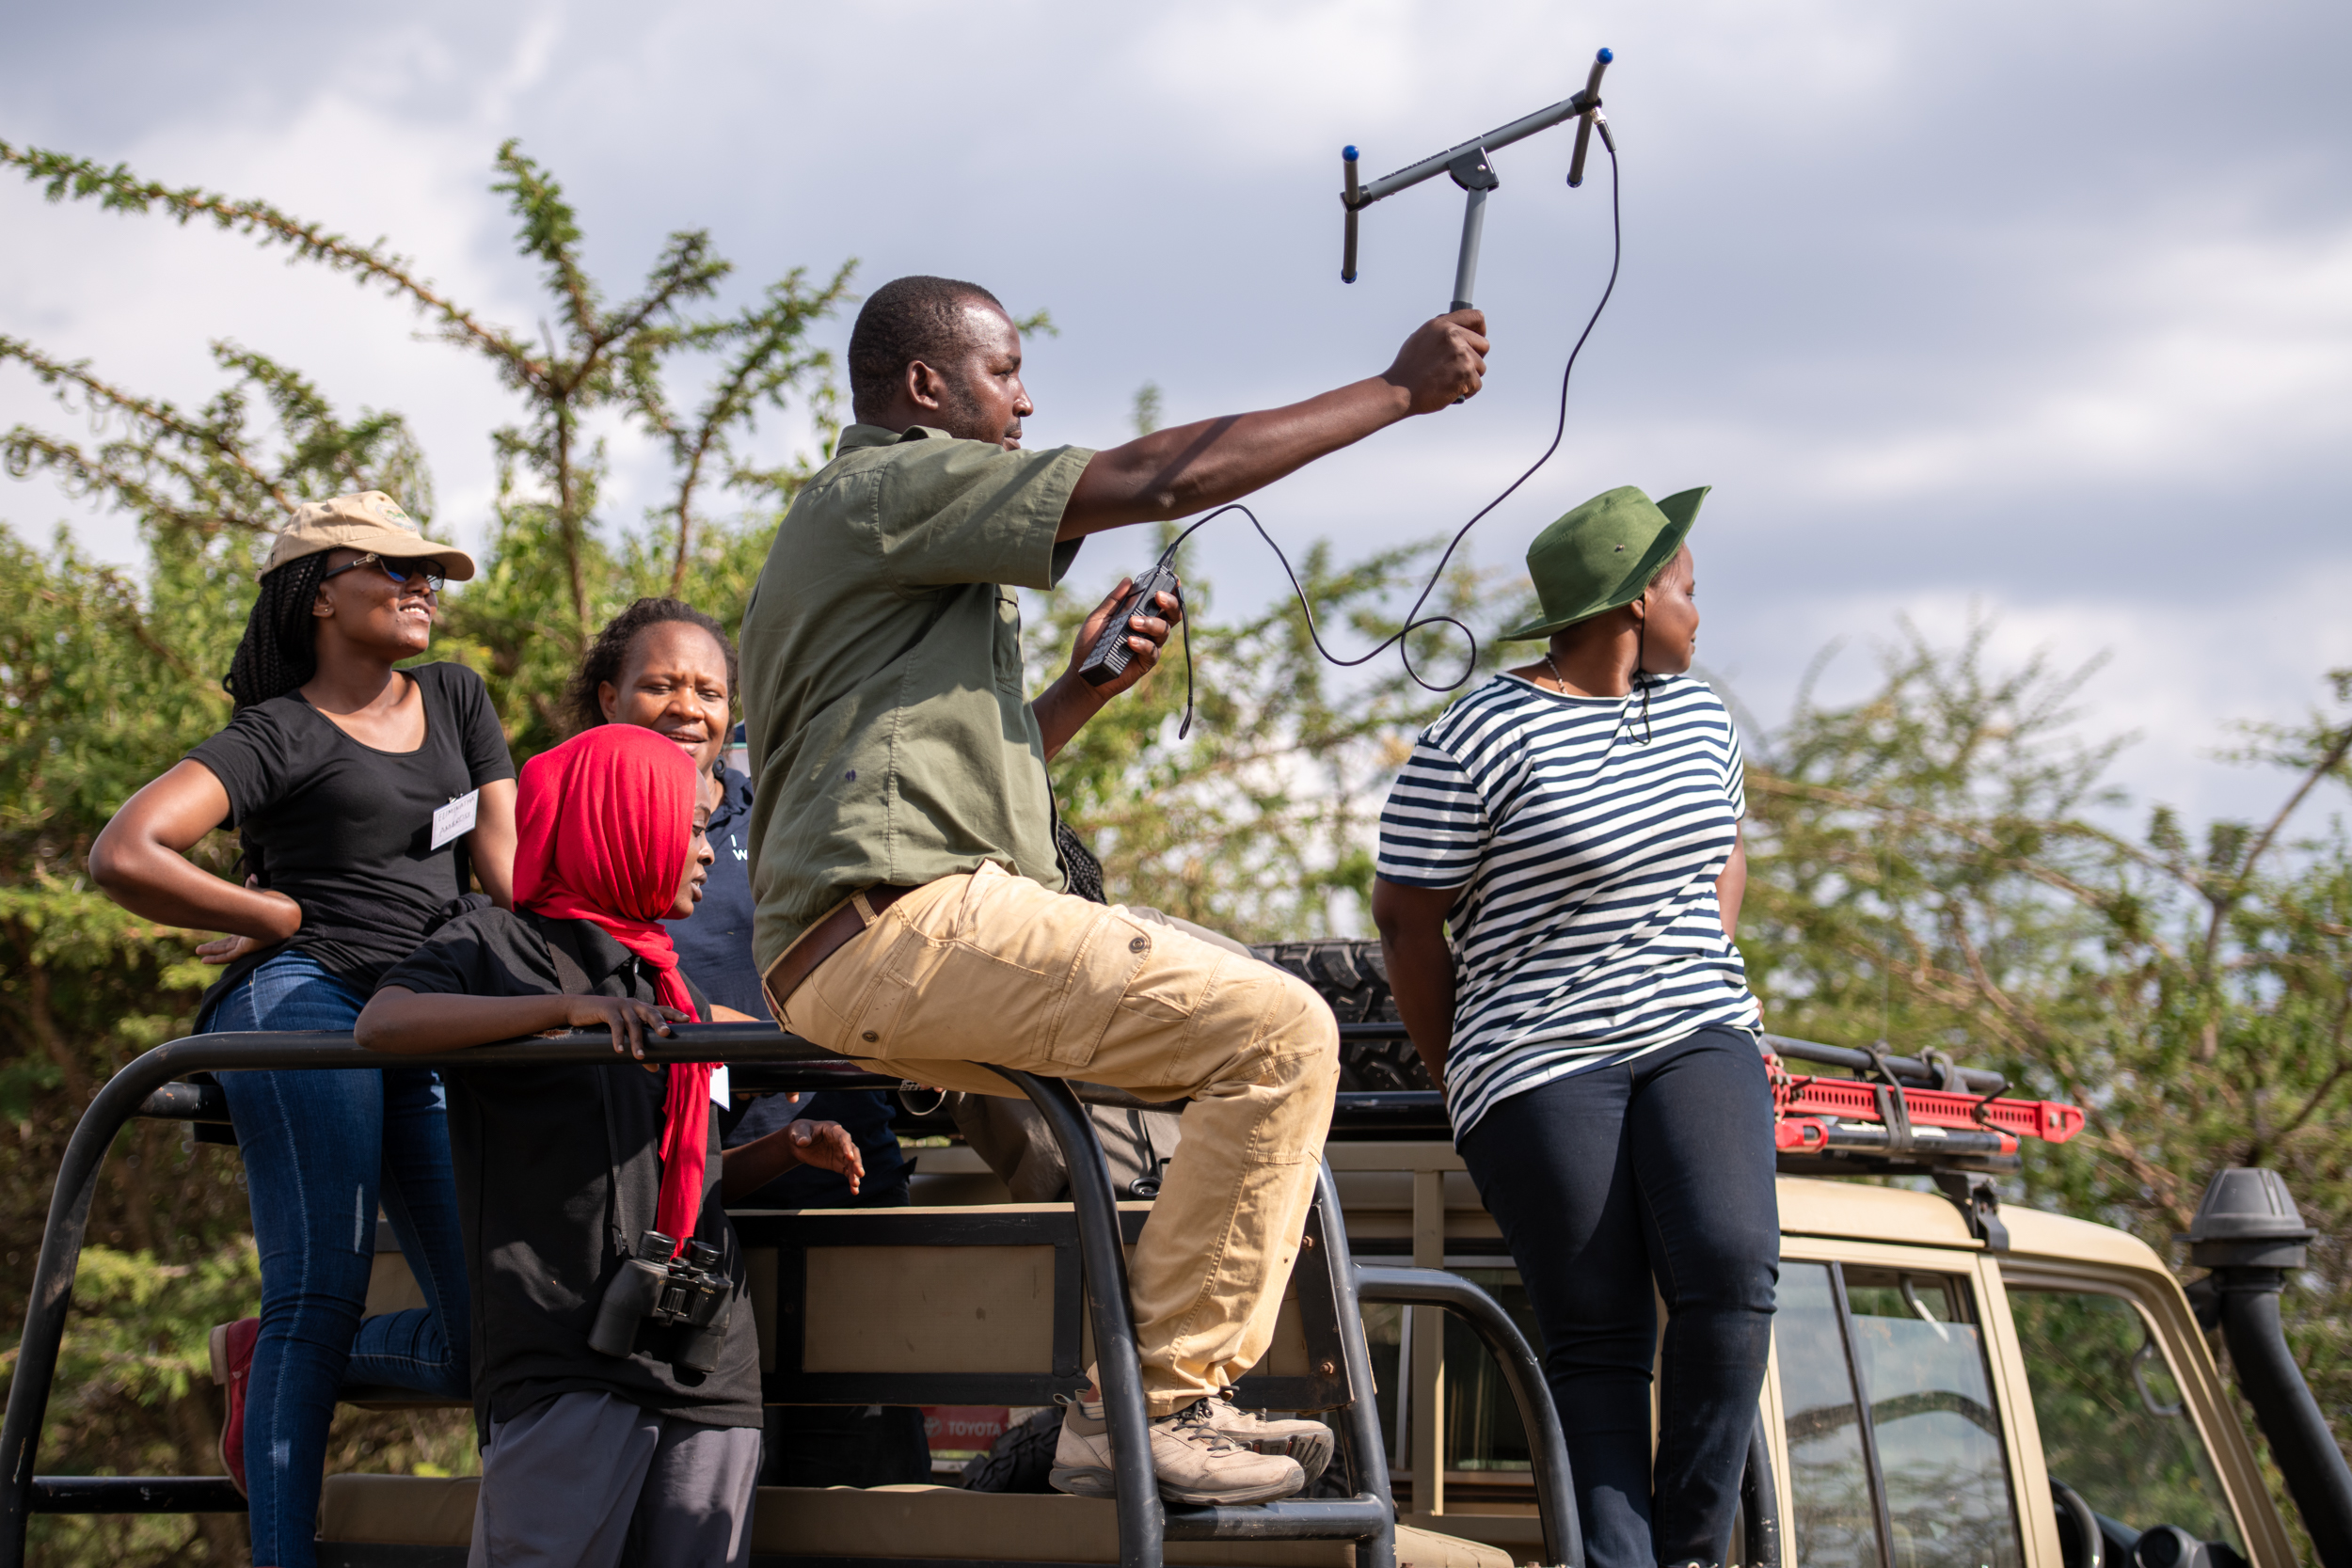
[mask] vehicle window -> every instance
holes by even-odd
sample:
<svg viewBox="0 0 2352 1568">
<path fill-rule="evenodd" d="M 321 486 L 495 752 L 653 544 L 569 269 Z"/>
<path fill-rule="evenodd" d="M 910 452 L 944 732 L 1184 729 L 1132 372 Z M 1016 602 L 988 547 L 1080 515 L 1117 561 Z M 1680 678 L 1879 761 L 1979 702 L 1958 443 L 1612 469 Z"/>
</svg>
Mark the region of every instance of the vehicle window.
<svg viewBox="0 0 2352 1568">
<path fill-rule="evenodd" d="M 2022 1557 L 2021 1538 L 1983 1340 L 1965 1281 L 1952 1275 L 1844 1266 L 1844 1277 L 1857 1361 L 1869 1405 L 1896 1568 L 2016 1568 Z"/>
<path fill-rule="evenodd" d="M 2020 1568 L 2022 1542 L 1982 1339 L 1964 1280 L 1937 1274 L 1791 1261 L 1783 1263 L 1774 1332 L 1792 1486 L 1788 1520 L 1797 1561 L 1806 1568 L 1881 1568 L 1881 1506 L 1893 1568 Z"/>
<path fill-rule="evenodd" d="M 1796 1561 L 1805 1568 L 1879 1568 L 1880 1549 L 1849 1359 L 1829 1264 L 1788 1261 L 1781 1265 L 1774 1332 L 1793 1495 L 1788 1518 Z"/>
<path fill-rule="evenodd" d="M 1448 1473 L 1495 1473 L 1505 1489 L 1533 1468 L 1525 1429 L 1500 1367 L 1470 1325 L 1448 1313 L 1443 1321 L 1445 1365 L 1445 1463 Z M 1398 1390 L 1410 1380 L 1409 1321 L 1401 1307 L 1376 1305 L 1362 1308 L 1381 1418 L 1393 1466 L 1409 1469 L 1410 1455 L 1397 1434 Z M 1542 1346 L 1532 1307 L 1516 1268 L 1455 1264 L 1452 1270 L 1490 1291 L 1534 1348 Z"/>
<path fill-rule="evenodd" d="M 2168 1524 L 2243 1556 L 2243 1545 L 2212 1458 L 2184 1405 L 2181 1393 L 2149 1323 L 2130 1301 L 2102 1293 L 2011 1286 L 2009 1292 L 2048 1468 L 2053 1481 L 2074 1488 L 2101 1518 L 2102 1534 L 2127 1547 L 2142 1530 Z"/>
<path fill-rule="evenodd" d="M 1404 1307 L 1387 1304 L 1365 1304 L 1361 1309 L 1377 1407 L 1391 1465 L 1402 1468 L 1407 1462 L 1399 1443 L 1398 1418 L 1399 1392 L 1410 1376 L 1401 1354 L 1404 1330 Z"/>
<path fill-rule="evenodd" d="M 1463 1472 L 1528 1472 L 1532 1467 L 1525 1429 L 1499 1365 L 1468 1323 L 1449 1313 L 1445 1321 L 1447 1468 Z M 1487 1290 L 1513 1319 L 1531 1346 L 1542 1345 L 1526 1291 L 1516 1269 L 1458 1266 L 1454 1271 Z"/>
</svg>

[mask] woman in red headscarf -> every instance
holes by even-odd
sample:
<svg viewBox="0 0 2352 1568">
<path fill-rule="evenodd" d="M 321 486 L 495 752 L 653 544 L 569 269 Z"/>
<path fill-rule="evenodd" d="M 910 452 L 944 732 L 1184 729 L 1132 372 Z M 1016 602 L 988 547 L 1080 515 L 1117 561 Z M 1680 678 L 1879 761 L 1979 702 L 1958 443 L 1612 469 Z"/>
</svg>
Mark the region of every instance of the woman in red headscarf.
<svg viewBox="0 0 2352 1568">
<path fill-rule="evenodd" d="M 448 1073 L 450 1129 L 475 1309 L 473 1387 L 479 1423 L 488 1435 L 475 1528 L 476 1560 L 747 1562 L 761 1417 L 756 1348 L 739 1247 L 718 1198 L 753 1190 L 799 1164 L 863 1176 L 855 1146 L 837 1124 L 800 1122 L 721 1155 L 709 1065 L 646 1066 L 643 1071 L 569 1065 Z M 514 911 L 487 909 L 455 918 L 385 976 L 356 1026 L 361 1044 L 395 1053 L 447 1051 L 578 1027 L 611 1029 L 615 1049 L 643 1060 L 644 1037 L 707 1016 L 707 1002 L 681 974 L 663 921 L 691 915 L 711 861 L 695 767 L 681 749 L 646 729 L 611 724 L 585 733 L 525 765 L 518 793 Z M 724 1332 L 701 1336 L 600 1308 L 637 1261 L 666 1268 L 675 1259 L 725 1291 Z"/>
</svg>

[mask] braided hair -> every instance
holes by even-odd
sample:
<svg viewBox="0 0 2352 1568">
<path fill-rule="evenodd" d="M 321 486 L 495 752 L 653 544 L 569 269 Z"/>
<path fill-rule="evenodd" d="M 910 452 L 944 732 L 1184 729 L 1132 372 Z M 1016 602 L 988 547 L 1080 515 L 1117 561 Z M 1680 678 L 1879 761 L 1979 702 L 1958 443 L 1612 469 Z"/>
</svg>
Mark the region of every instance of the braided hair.
<svg viewBox="0 0 2352 1568">
<path fill-rule="evenodd" d="M 322 551 L 301 557 L 261 576 L 259 593 L 223 683 L 237 711 L 297 689 L 316 673 L 314 601 L 329 558 Z"/>
<path fill-rule="evenodd" d="M 613 617 L 596 635 L 566 689 L 562 707 L 575 735 L 606 723 L 599 689 L 609 683 L 618 688 L 637 636 L 654 626 L 668 624 L 692 625 L 709 633 L 723 651 L 730 704 L 733 707 L 739 672 L 738 650 L 721 622 L 681 600 L 668 597 L 640 598 Z"/>
</svg>

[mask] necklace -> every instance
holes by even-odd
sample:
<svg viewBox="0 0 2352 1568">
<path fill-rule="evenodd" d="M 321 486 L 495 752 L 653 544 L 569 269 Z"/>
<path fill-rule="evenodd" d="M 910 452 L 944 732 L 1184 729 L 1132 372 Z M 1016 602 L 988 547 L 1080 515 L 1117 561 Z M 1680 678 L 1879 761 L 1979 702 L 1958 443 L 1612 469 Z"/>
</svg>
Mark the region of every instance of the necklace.
<svg viewBox="0 0 2352 1568">
<path fill-rule="evenodd" d="M 1559 672 L 1551 655 L 1547 651 L 1544 657 L 1545 662 L 1549 669 L 1553 679 L 1560 691 L 1565 695 L 1566 683 Z"/>
</svg>

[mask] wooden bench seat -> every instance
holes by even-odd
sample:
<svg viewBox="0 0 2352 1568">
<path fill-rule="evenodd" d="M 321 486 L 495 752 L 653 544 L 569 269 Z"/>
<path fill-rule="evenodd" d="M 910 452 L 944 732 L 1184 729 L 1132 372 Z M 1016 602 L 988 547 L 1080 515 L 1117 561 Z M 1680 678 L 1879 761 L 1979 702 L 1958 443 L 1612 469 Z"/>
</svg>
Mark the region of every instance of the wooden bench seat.
<svg viewBox="0 0 2352 1568">
<path fill-rule="evenodd" d="M 766 1402 L 797 1404 L 1042 1404 L 1084 1387 L 1083 1368 L 1092 1362 L 1091 1326 L 1082 1310 L 1074 1219 L 1069 1204 L 1009 1204 L 934 1208 L 737 1212 Z M 1324 1411 L 1346 1402 L 1345 1381 L 1309 1350 L 1312 1303 L 1303 1304 L 1295 1277 L 1286 1292 L 1269 1352 L 1242 1386 L 1243 1402 L 1263 1408 Z M 365 1308 L 370 1315 L 425 1305 L 405 1260 L 383 1227 Z M 346 1389 L 343 1401 L 373 1410 L 465 1403 L 395 1387 Z M 1130 1247 L 1150 1212 L 1148 1203 L 1119 1205 Z M 1326 1339 L 1337 1325 L 1312 1319 Z"/>
<path fill-rule="evenodd" d="M 975 1204 L 855 1211 L 736 1212 L 763 1397 L 770 1405 L 1047 1405 L 1080 1389 L 1094 1354 L 1076 1212 L 1070 1204 Z M 929 1486 L 759 1489 L 753 1553 L 760 1568 L 848 1568 L 854 1562 L 893 1561 L 959 1568 L 1017 1563 L 1088 1565 L 1120 1561 L 1120 1516 L 1112 1500 Z M 1388 1493 L 1384 1456 L 1375 1433 L 1367 1458 L 1359 1399 L 1372 1396 L 1359 1341 L 1348 1345 L 1356 1275 L 1329 1186 L 1311 1212 L 1266 1355 L 1234 1391 L 1245 1408 L 1338 1413 L 1343 1445 L 1332 1476 L 1362 1497 L 1322 1520 L 1338 1534 L 1371 1526 Z M 478 1481 L 344 1475 L 329 1479 L 321 1516 L 322 1561 L 331 1568 L 453 1568 L 464 1560 Z M 1358 1568 L 1364 1544 L 1349 1539 L 1166 1541 L 1166 1563 L 1216 1568 Z M 1398 1528 L 1396 1561 L 1419 1568 L 1510 1568 L 1511 1551 L 1415 1528 Z M 395 1251 L 379 1256 L 372 1307 L 405 1305 L 406 1271 Z M 1111 1217 L 1131 1250 L 1152 1212 L 1149 1204 L 1114 1204 Z"/>
<path fill-rule="evenodd" d="M 1115 1505 L 1108 1500 L 1045 1495 L 984 1494 L 934 1485 L 867 1488 L 760 1488 L 755 1504 L 755 1568 L 845 1568 L 850 1561 L 882 1560 L 933 1563 L 1109 1564 L 1119 1560 Z M 340 1474 L 326 1481 L 321 1505 L 321 1568 L 454 1568 L 465 1560 L 479 1481 L 474 1480 Z M 1169 1542 L 1165 1560 L 1174 1568 L 1354 1568 L 1354 1544 L 1342 1541 Z M 1398 1568 L 1510 1568 L 1512 1557 L 1499 1548 L 1403 1527 L 1397 1532 Z"/>
</svg>

